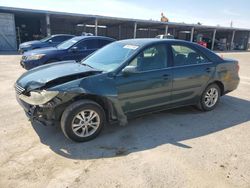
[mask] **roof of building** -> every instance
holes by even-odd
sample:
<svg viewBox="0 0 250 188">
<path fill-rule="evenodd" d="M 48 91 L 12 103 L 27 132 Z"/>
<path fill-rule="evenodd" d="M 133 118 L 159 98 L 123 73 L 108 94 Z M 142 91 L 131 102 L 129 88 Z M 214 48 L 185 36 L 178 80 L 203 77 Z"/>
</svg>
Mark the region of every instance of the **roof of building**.
<svg viewBox="0 0 250 188">
<path fill-rule="evenodd" d="M 149 20 L 137 19 L 127 18 L 115 17 L 96 15 L 84 14 L 65 12 L 52 11 L 44 10 L 28 9 L 24 8 L 20 8 L 10 7 L 0 6 L 0 11 L 21 12 L 33 13 L 42 14 L 56 15 L 67 16 L 83 17 L 97 19 L 105 21 L 109 21 L 109 20 L 121 22 L 135 22 L 139 24 L 150 25 L 150 24 L 159 25 L 165 25 L 179 27 L 177 26 L 184 27 L 193 27 L 199 29 L 209 29 L 228 30 L 233 30 L 250 31 L 250 29 L 244 28 L 227 27 L 219 26 L 212 26 L 196 24 L 179 23 L 175 22 L 164 22 L 153 20 Z"/>
</svg>

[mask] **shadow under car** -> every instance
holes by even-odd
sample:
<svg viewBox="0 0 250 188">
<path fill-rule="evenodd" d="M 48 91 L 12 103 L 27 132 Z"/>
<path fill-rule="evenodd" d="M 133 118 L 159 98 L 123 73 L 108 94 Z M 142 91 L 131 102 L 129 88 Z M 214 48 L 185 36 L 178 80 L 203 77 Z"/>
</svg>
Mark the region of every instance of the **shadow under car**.
<svg viewBox="0 0 250 188">
<path fill-rule="evenodd" d="M 179 142 L 186 140 L 208 135 L 237 125 L 246 122 L 250 120 L 250 111 L 246 111 L 245 109 L 250 109 L 250 101 L 230 96 L 224 96 L 215 110 L 208 112 L 201 112 L 192 107 L 186 107 L 164 111 L 159 113 L 156 113 L 130 120 L 127 126 L 123 126 L 110 125 L 106 126 L 100 136 L 90 142 L 82 143 L 76 143 L 65 138 L 61 132 L 59 126 L 42 126 L 34 123 L 33 127 L 39 136 L 42 143 L 49 146 L 54 152 L 62 156 L 73 159 L 91 159 L 115 157 L 135 152 L 151 149 L 164 144 L 171 144 L 188 149 L 192 149 L 192 146 L 185 145 Z"/>
</svg>

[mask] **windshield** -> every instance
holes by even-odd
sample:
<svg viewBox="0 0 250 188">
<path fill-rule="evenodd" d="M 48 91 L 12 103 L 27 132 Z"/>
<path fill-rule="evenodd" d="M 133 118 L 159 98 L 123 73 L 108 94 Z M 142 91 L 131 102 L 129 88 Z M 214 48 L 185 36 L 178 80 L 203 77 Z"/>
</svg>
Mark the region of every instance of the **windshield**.
<svg viewBox="0 0 250 188">
<path fill-rule="evenodd" d="M 50 36 L 48 36 L 40 40 L 40 42 L 45 42 L 51 39 L 53 37 Z"/>
<path fill-rule="evenodd" d="M 125 44 L 121 42 L 114 42 L 97 51 L 86 59 L 82 60 L 81 64 L 86 64 L 96 69 L 101 70 L 107 72 L 115 70 L 117 68 L 136 51 L 139 46 Z"/>
<path fill-rule="evenodd" d="M 62 43 L 57 46 L 58 49 L 67 49 L 71 47 L 80 40 L 77 40 L 73 38 L 69 40 L 66 40 L 66 41 Z"/>
</svg>

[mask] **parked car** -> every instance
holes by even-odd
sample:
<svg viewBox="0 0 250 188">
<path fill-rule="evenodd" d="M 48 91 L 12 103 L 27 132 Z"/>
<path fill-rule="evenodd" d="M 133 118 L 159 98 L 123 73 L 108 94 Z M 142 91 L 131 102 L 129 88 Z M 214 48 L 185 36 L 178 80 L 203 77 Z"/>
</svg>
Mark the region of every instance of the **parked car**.
<svg viewBox="0 0 250 188">
<path fill-rule="evenodd" d="M 239 68 L 237 60 L 223 59 L 211 51 L 197 44 L 184 41 L 173 40 L 145 39 L 132 39 L 114 42 L 104 47 L 77 64 L 75 61 L 60 62 L 39 67 L 26 72 L 17 80 L 15 86 L 17 94 L 17 99 L 29 118 L 33 121 L 38 121 L 44 124 L 55 124 L 59 123 L 65 136 L 75 141 L 87 141 L 96 137 L 100 132 L 106 123 L 111 123 L 116 122 L 122 125 L 127 124 L 127 119 L 150 112 L 157 111 L 189 105 L 195 105 L 203 111 L 209 111 L 214 109 L 219 102 L 221 96 L 236 89 L 239 83 L 239 79 L 238 72 Z"/>
<path fill-rule="evenodd" d="M 49 36 L 40 40 L 36 40 L 22 43 L 19 45 L 19 53 L 23 53 L 30 50 L 42 48 L 49 47 L 57 46 L 59 44 L 74 37 L 74 35 L 62 34 L 59 34 L 55 35 Z"/>
<path fill-rule="evenodd" d="M 201 37 L 203 38 L 199 41 L 194 40 L 194 42 L 196 42 L 201 45 L 207 48 L 211 49 L 212 47 L 212 39 L 207 37 Z M 226 45 L 219 41 L 220 40 L 215 39 L 214 44 L 214 50 L 217 50 L 222 51 L 226 50 Z"/>
<path fill-rule="evenodd" d="M 53 47 L 40 49 L 29 51 L 24 53 L 21 59 L 20 63 L 22 67 L 28 70 L 38 66 L 54 62 L 68 60 L 72 60 L 79 61 L 95 51 L 100 48 L 114 41 L 114 39 L 106 37 L 98 36 L 77 36 L 58 45 L 59 46 Z"/>
</svg>

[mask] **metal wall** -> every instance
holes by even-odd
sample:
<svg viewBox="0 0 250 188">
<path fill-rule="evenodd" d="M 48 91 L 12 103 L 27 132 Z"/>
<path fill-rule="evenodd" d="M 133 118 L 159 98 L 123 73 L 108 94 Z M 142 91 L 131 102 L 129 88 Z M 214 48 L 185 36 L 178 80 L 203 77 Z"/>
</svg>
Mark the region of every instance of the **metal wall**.
<svg viewBox="0 0 250 188">
<path fill-rule="evenodd" d="M 0 51 L 12 51 L 17 50 L 16 37 L 15 23 L 14 14 L 0 13 Z"/>
</svg>

